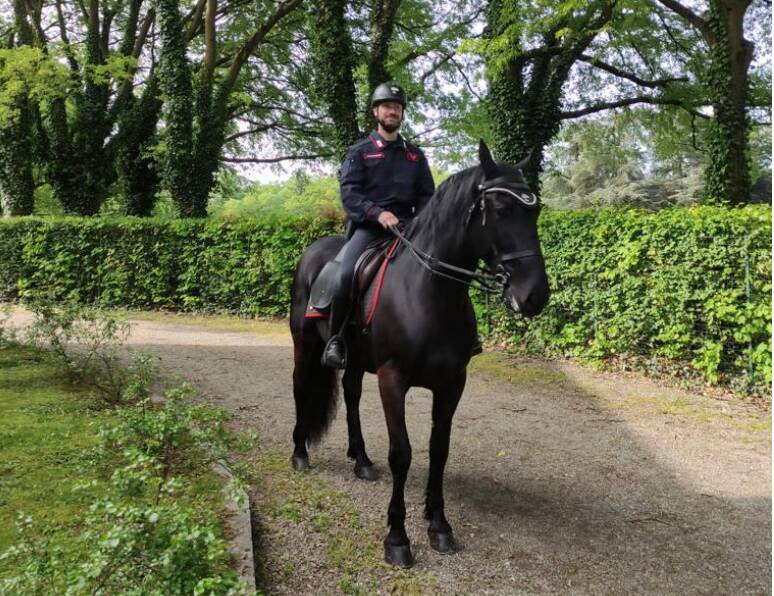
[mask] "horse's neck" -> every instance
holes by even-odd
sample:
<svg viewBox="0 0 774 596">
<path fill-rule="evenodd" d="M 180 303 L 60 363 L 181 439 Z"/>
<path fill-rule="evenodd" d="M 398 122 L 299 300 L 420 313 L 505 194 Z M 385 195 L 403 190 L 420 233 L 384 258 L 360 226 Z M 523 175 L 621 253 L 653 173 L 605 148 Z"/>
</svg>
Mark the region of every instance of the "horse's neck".
<svg viewBox="0 0 774 596">
<path fill-rule="evenodd" d="M 440 261 L 453 266 L 470 270 L 474 270 L 478 260 L 477 256 L 472 254 L 466 248 L 464 231 L 460 231 L 455 241 L 453 234 L 445 234 L 443 238 L 439 240 L 439 235 L 432 229 L 420 229 L 412 237 L 412 242 L 418 249 Z M 411 284 L 411 291 L 437 298 L 439 303 L 450 305 L 467 295 L 468 286 L 460 282 L 447 279 L 442 276 L 430 273 L 411 253 L 406 247 L 401 254 L 404 266 L 408 268 L 412 280 L 417 280 Z"/>
</svg>

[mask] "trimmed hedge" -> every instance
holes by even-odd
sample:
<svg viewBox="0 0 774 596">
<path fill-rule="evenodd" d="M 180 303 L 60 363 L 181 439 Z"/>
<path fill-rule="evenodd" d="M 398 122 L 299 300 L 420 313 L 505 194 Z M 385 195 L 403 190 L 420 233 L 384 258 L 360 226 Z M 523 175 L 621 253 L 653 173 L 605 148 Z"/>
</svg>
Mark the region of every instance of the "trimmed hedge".
<svg viewBox="0 0 774 596">
<path fill-rule="evenodd" d="M 480 321 L 489 321 L 489 333 L 497 340 L 535 353 L 594 358 L 619 358 L 683 376 L 697 376 L 708 382 L 734 385 L 741 390 L 764 392 L 771 379 L 771 207 L 750 206 L 739 209 L 716 207 L 673 208 L 653 213 L 634 210 L 545 211 L 541 219 L 541 235 L 553 296 L 544 313 L 532 320 L 512 316 L 499 303 L 487 309 L 481 296 L 474 296 Z M 341 231 L 334 220 L 277 218 L 233 223 L 204 220 L 159 221 L 126 217 L 114 220 L 66 218 L 51 220 L 20 218 L 0 222 L 0 300 L 15 300 L 20 292 L 32 296 L 42 291 L 59 298 L 105 306 L 236 312 L 243 315 L 286 315 L 293 269 L 303 249 L 317 237 Z"/>
<path fill-rule="evenodd" d="M 340 226 L 331 220 L 276 218 L 269 220 L 228 223 L 209 220 L 157 220 L 127 217 L 118 219 L 62 218 L 51 220 L 20 218 L 0 222 L 0 300 L 12 300 L 44 293 L 51 298 L 109 307 L 150 308 L 197 311 L 230 311 L 246 316 L 287 314 L 292 272 L 304 248 L 319 236 L 335 233 Z"/>
<path fill-rule="evenodd" d="M 658 374 L 675 373 L 684 377 L 698 377 L 707 382 L 729 384 L 742 391 L 768 394 L 771 378 L 771 206 L 750 206 L 739 209 L 716 207 L 673 208 L 656 212 L 608 209 L 542 213 L 541 236 L 553 296 L 542 315 L 532 320 L 512 316 L 499 304 L 489 314 L 490 332 L 501 341 L 536 353 L 602 359 L 616 358 Z"/>
</svg>

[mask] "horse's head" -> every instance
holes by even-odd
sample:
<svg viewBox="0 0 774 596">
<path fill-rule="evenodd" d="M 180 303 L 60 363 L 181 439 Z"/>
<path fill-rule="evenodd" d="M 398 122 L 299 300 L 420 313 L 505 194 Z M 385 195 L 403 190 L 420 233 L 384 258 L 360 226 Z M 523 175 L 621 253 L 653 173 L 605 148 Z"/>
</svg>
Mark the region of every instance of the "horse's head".
<svg viewBox="0 0 774 596">
<path fill-rule="evenodd" d="M 525 181 L 521 172 L 529 157 L 514 165 L 495 161 L 486 145 L 482 140 L 479 146 L 480 168 L 484 176 L 477 188 L 478 196 L 470 211 L 469 225 L 480 228 L 474 234 L 477 244 L 489 266 L 494 269 L 501 267 L 507 277 L 504 298 L 512 309 L 529 317 L 539 314 L 549 300 L 549 286 L 539 242 L 537 224 L 541 206 L 536 196 Z"/>
</svg>

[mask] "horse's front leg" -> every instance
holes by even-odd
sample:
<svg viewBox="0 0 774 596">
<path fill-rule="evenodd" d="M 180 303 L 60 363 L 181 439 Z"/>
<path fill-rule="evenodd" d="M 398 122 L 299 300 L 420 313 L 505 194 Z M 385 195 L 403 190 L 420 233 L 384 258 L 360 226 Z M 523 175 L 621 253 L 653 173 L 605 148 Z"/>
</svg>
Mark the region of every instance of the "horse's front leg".
<svg viewBox="0 0 774 596">
<path fill-rule="evenodd" d="M 405 522 L 406 512 L 404 496 L 405 484 L 411 461 L 411 447 L 405 421 L 405 398 L 408 387 L 403 377 L 395 367 L 388 363 L 377 370 L 379 388 L 387 423 L 389 438 L 389 463 L 393 479 L 393 491 L 388 510 L 389 532 L 384 542 L 385 560 L 392 565 L 409 568 L 413 563 L 409 539 L 405 530 Z"/>
<path fill-rule="evenodd" d="M 431 548 L 443 554 L 450 554 L 457 551 L 457 545 L 453 535 L 451 526 L 445 518 L 443 492 L 443 475 L 448 456 L 452 420 L 465 385 L 466 375 L 464 369 L 458 377 L 447 380 L 444 384 L 433 391 L 432 426 L 430 442 L 430 462 L 426 498 L 425 517 L 430 521 L 428 533 Z"/>
<path fill-rule="evenodd" d="M 354 473 L 359 478 L 371 481 L 376 480 L 378 476 L 371 460 L 367 455 L 362 434 L 359 412 L 359 407 L 362 391 L 363 370 L 348 367 L 343 376 L 342 382 L 346 405 L 349 445 L 347 453 L 348 457 L 355 460 Z"/>
</svg>

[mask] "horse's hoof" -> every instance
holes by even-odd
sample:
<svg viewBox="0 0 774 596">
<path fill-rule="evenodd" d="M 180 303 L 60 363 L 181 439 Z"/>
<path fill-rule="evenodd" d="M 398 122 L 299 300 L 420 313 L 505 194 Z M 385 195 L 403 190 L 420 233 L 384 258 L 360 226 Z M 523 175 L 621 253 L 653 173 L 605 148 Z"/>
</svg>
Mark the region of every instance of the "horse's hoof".
<svg viewBox="0 0 774 596">
<path fill-rule="evenodd" d="M 299 471 L 309 470 L 311 466 L 310 465 L 308 457 L 298 456 L 294 455 L 292 458 L 292 463 L 294 470 Z"/>
<path fill-rule="evenodd" d="M 413 566 L 414 560 L 411 552 L 410 545 L 390 545 L 385 543 L 384 547 L 385 551 L 385 560 L 387 563 L 396 567 L 405 568 L 409 568 Z"/>
<path fill-rule="evenodd" d="M 354 467 L 354 474 L 360 479 L 368 481 L 376 481 L 379 477 L 374 465 L 362 466 L 356 463 Z"/>
<path fill-rule="evenodd" d="M 431 548 L 436 551 L 442 554 L 452 554 L 458 552 L 459 549 L 455 539 L 451 532 L 444 533 L 438 532 L 434 532 L 429 530 L 428 534 Z"/>
</svg>

